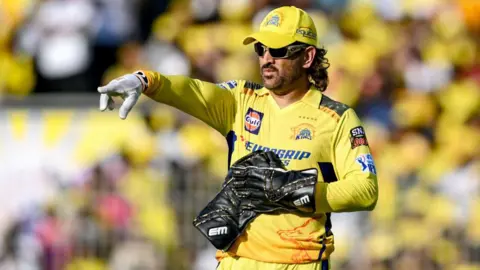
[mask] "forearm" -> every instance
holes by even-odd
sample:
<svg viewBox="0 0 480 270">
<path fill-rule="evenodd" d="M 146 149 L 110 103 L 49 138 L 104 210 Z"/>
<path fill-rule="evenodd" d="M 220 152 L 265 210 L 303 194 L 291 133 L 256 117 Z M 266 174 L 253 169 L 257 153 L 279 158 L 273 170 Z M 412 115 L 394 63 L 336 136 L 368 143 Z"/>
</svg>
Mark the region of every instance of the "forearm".
<svg viewBox="0 0 480 270">
<path fill-rule="evenodd" d="M 317 183 L 316 188 L 315 197 L 316 213 L 339 212 L 370 211 L 374 209 L 378 198 L 378 187 L 376 179 L 372 178 L 365 178 L 357 179 L 354 178 L 330 183 Z"/>
<path fill-rule="evenodd" d="M 162 103 L 172 106 L 205 122 L 222 133 L 226 133 L 232 120 L 235 109 L 235 100 L 232 92 L 218 87 L 214 84 L 191 78 L 184 76 L 170 76 L 164 75 L 154 72 L 145 72 L 148 80 L 148 86 L 143 93 L 147 96 L 156 101 Z"/>
<path fill-rule="evenodd" d="M 164 103 L 176 107 L 182 110 L 187 109 L 189 102 L 199 101 L 206 101 L 203 99 L 194 94 L 199 94 L 198 88 L 201 88 L 194 79 L 184 76 L 172 76 L 162 75 L 156 72 L 145 72 L 148 79 L 149 85 L 147 89 L 145 89 L 144 94 L 157 102 Z M 205 102 L 202 105 L 206 106 Z"/>
</svg>

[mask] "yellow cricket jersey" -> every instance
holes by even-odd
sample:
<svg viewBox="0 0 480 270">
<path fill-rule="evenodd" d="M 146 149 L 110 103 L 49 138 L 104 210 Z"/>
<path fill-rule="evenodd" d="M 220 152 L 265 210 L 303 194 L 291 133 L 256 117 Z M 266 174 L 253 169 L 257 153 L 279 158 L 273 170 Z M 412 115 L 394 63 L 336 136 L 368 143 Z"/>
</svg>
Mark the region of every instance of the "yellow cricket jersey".
<svg viewBox="0 0 480 270">
<path fill-rule="evenodd" d="M 341 103 L 332 100 L 314 88 L 310 89 L 302 99 L 284 108 L 279 108 L 267 89 L 258 84 L 242 80 L 238 80 L 215 84 L 180 76 L 166 76 L 153 72 L 145 72 L 148 79 L 148 88 L 143 92 L 149 97 L 159 102 L 173 106 L 205 122 L 225 136 L 229 147 L 229 165 L 251 152 L 257 150 L 272 150 L 279 156 L 289 170 L 297 170 L 315 168 L 319 171 L 318 183 L 316 187 L 316 214 L 307 216 L 289 213 L 285 214 L 261 214 L 247 227 L 246 231 L 227 252 L 218 251 L 216 257 L 220 260 L 227 256 L 238 256 L 265 262 L 282 263 L 303 263 L 328 259 L 334 248 L 334 243 L 330 218 L 330 212 L 345 212 L 374 209 L 378 195 L 376 172 L 364 131 L 358 118 L 352 109 Z"/>
</svg>

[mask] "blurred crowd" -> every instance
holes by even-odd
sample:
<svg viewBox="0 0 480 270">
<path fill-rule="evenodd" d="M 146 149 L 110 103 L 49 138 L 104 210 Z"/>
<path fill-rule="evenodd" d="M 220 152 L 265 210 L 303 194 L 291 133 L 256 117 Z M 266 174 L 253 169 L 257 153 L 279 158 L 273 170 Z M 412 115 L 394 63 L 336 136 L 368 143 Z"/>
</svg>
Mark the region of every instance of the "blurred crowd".
<svg viewBox="0 0 480 270">
<path fill-rule="evenodd" d="M 363 120 L 378 171 L 380 196 L 377 207 L 372 213 L 333 214 L 333 231 L 336 236 L 336 249 L 332 257 L 334 269 L 480 269 L 480 121 L 480 1 L 470 0 L 179 0 L 172 1 L 138 0 L 3 0 L 0 9 L 0 102 L 35 97 L 43 93 L 95 93 L 96 87 L 116 77 L 142 68 L 155 70 L 165 74 L 179 74 L 214 82 L 242 79 L 260 82 L 257 59 L 251 47 L 242 45 L 243 38 L 256 28 L 268 11 L 280 5 L 295 5 L 308 11 L 316 23 L 320 44 L 328 50 L 330 84 L 326 94 L 353 107 Z M 214 251 L 190 223 L 218 189 L 226 171 L 226 143 L 222 137 L 198 121 L 182 113 L 144 98 L 130 120 L 120 124 L 116 114 L 100 114 L 93 109 L 73 109 L 69 112 L 42 114 L 44 126 L 51 126 L 55 135 L 68 119 L 78 119 L 74 155 L 74 165 L 53 167 L 47 177 L 52 190 L 42 198 L 15 208 L 0 226 L 3 237 L 0 269 L 215 269 Z M 6 113 L 14 131 L 26 117 L 14 110 Z"/>
</svg>

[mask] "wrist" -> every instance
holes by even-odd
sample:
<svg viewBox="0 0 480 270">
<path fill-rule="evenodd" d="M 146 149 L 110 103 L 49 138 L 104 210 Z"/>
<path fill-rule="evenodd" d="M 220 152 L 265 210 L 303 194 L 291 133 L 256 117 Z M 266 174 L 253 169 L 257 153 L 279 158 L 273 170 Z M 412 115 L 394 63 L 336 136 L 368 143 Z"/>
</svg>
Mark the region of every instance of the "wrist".
<svg viewBox="0 0 480 270">
<path fill-rule="evenodd" d="M 134 75 L 139 79 L 142 85 L 141 93 L 142 91 L 142 93 L 146 91 L 148 89 L 149 85 L 149 81 L 147 76 L 145 72 L 141 70 L 137 70 L 139 71 L 136 71 L 132 74 Z"/>
</svg>

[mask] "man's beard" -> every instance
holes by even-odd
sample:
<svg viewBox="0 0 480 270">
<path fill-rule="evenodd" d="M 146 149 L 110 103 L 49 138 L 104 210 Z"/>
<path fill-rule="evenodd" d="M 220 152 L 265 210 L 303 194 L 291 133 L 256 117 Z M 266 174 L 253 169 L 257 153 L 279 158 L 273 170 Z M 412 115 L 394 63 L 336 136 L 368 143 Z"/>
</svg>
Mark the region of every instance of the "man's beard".
<svg viewBox="0 0 480 270">
<path fill-rule="evenodd" d="M 268 79 L 264 76 L 262 76 L 263 83 L 266 88 L 273 91 L 281 89 L 285 83 L 285 78 L 277 74 L 274 80 L 270 79 Z"/>
<path fill-rule="evenodd" d="M 262 80 L 264 85 L 267 89 L 272 91 L 281 93 L 283 89 L 284 90 L 288 89 L 284 89 L 286 85 L 290 85 L 301 77 L 301 68 L 296 69 L 296 68 L 291 67 L 293 68 L 289 70 L 286 72 L 292 75 L 287 77 L 288 76 L 281 75 L 277 69 L 273 67 L 269 66 L 268 68 L 273 69 L 275 73 L 273 75 L 265 76 L 263 73 L 263 67 L 262 70 Z M 273 80 L 269 77 L 274 77 L 275 79 Z"/>
</svg>

